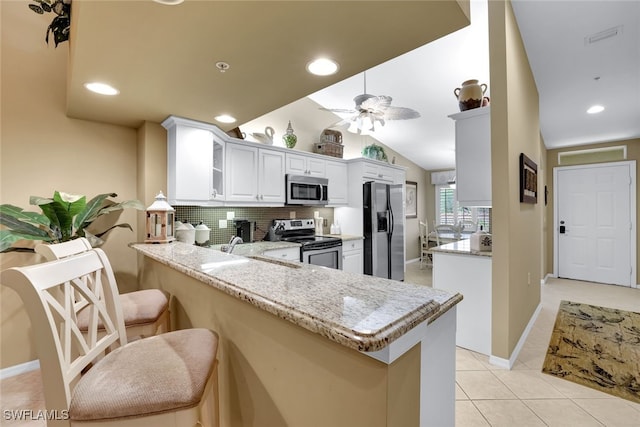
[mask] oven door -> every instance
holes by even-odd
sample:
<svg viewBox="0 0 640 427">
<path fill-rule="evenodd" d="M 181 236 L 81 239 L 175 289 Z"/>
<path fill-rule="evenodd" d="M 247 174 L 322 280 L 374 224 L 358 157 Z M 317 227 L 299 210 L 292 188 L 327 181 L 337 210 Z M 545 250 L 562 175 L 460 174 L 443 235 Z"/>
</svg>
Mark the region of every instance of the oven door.
<svg viewBox="0 0 640 427">
<path fill-rule="evenodd" d="M 342 270 L 342 246 L 337 246 L 333 247 L 320 249 L 302 249 L 302 262 L 304 263 L 332 268 Z"/>
</svg>

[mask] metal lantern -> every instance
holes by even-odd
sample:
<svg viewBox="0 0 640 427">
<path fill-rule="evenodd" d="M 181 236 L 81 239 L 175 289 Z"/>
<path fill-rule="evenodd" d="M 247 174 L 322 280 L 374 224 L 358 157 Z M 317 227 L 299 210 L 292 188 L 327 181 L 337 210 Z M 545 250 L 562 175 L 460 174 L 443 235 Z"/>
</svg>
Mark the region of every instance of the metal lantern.
<svg viewBox="0 0 640 427">
<path fill-rule="evenodd" d="M 169 205 L 166 198 L 160 191 L 152 205 L 147 208 L 146 213 L 146 236 L 145 243 L 168 243 L 175 240 L 175 232 L 174 228 L 175 212 L 174 208 Z"/>
</svg>

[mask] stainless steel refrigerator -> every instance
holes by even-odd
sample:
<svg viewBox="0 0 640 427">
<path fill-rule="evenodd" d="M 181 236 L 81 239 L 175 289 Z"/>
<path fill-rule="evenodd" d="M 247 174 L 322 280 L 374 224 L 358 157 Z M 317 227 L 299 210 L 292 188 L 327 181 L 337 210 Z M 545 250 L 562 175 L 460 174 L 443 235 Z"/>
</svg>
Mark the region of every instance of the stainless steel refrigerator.
<svg viewBox="0 0 640 427">
<path fill-rule="evenodd" d="M 392 185 L 374 182 L 365 182 L 363 189 L 364 237 L 364 274 L 396 280 L 404 280 L 404 225 L 403 184 Z"/>
</svg>

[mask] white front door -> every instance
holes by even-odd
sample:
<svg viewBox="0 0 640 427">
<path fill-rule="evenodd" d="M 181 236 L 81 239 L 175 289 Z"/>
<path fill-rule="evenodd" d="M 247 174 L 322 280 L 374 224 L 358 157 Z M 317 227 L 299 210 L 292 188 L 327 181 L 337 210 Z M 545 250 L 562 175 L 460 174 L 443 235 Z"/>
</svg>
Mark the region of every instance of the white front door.
<svg viewBox="0 0 640 427">
<path fill-rule="evenodd" d="M 556 272 L 558 277 L 627 286 L 635 285 L 635 162 L 618 162 L 603 164 L 554 168 L 554 179 L 556 215 L 555 214 Z"/>
</svg>

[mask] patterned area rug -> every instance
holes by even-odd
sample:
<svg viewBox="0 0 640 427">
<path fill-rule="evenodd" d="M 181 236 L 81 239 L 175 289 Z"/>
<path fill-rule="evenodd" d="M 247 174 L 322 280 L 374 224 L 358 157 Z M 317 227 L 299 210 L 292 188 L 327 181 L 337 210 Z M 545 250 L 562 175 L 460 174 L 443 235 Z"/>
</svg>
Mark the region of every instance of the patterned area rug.
<svg viewBox="0 0 640 427">
<path fill-rule="evenodd" d="M 583 304 L 566 301 L 561 301 L 553 332 L 542 370 L 543 372 L 629 400 L 640 403 L 640 313 Z"/>
</svg>

